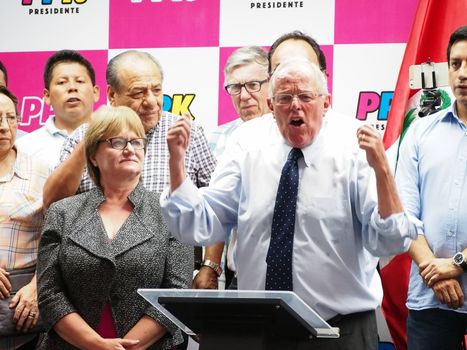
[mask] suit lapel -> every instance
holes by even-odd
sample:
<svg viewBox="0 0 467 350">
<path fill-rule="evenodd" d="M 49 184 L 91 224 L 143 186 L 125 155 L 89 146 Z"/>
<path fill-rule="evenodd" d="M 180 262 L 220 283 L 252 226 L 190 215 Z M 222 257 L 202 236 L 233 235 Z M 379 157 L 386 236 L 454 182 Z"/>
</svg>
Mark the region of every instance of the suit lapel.
<svg viewBox="0 0 467 350">
<path fill-rule="evenodd" d="M 115 262 L 115 257 L 154 237 L 155 233 L 151 231 L 143 221 L 138 214 L 142 208 L 145 189 L 140 182 L 130 195 L 129 198 L 134 207 L 132 212 L 119 230 L 115 237 L 109 242 L 101 219 L 98 210 L 99 206 L 105 198 L 99 189 L 94 189 L 90 192 L 85 205 L 83 205 L 83 212 L 81 224 L 73 230 L 69 236 L 75 243 L 96 256 Z"/>
<path fill-rule="evenodd" d="M 117 234 L 111 242 L 111 246 L 114 256 L 117 256 L 154 237 L 154 235 L 141 221 L 134 211 L 133 211 L 123 225 Z"/>
<path fill-rule="evenodd" d="M 82 211 L 79 222 L 71 228 L 71 232 L 68 236 L 74 243 L 96 256 L 114 262 L 114 256 L 112 252 L 97 209 L 100 204 L 105 199 L 99 188 L 94 188 L 88 193 L 84 204 L 80 208 Z"/>
<path fill-rule="evenodd" d="M 154 233 L 144 223 L 139 214 L 143 209 L 145 193 L 146 191 L 141 182 L 140 182 L 131 194 L 130 193 L 129 199 L 133 206 L 134 207 L 132 212 L 119 231 L 111 243 L 113 254 L 117 256 L 154 237 Z"/>
</svg>

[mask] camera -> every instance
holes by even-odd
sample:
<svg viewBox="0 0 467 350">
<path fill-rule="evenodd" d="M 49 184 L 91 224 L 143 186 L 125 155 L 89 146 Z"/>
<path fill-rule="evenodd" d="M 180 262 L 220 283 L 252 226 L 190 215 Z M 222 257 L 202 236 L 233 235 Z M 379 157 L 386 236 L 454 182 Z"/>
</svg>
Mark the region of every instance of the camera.
<svg viewBox="0 0 467 350">
<path fill-rule="evenodd" d="M 446 86 L 449 84 L 448 75 L 448 67 L 447 62 L 439 63 L 434 63 L 429 61 L 419 65 L 411 65 L 409 71 L 409 85 L 411 89 L 422 89 L 422 95 L 420 99 L 420 108 L 418 114 L 419 117 L 424 117 L 440 110 L 442 102 L 441 93 L 437 88 L 441 86 Z"/>
<path fill-rule="evenodd" d="M 437 89 L 424 89 L 420 101 L 420 109 L 417 115 L 421 118 L 434 113 L 440 110 L 441 105 L 442 101 L 440 91 Z"/>
</svg>

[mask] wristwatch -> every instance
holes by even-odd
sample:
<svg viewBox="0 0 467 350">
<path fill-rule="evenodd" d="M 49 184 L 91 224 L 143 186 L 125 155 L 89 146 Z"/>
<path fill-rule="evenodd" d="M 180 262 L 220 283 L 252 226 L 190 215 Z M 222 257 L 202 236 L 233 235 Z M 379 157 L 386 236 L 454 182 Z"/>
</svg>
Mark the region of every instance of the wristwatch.
<svg viewBox="0 0 467 350">
<path fill-rule="evenodd" d="M 453 256 L 452 261 L 452 263 L 456 266 L 460 267 L 465 271 L 467 271 L 467 263 L 462 252 L 458 252 Z"/>
<path fill-rule="evenodd" d="M 223 271 L 219 264 L 216 263 L 212 261 L 207 259 L 208 260 L 203 260 L 202 264 L 201 262 L 201 267 L 204 266 L 210 267 L 210 268 L 214 270 L 218 277 L 220 277 Z"/>
</svg>

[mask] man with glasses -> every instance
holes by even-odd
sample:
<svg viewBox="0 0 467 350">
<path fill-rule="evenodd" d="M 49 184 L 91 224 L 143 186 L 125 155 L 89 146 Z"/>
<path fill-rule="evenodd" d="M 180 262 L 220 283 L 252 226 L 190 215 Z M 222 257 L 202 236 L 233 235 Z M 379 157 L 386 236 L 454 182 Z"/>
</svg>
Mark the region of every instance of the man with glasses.
<svg viewBox="0 0 467 350">
<path fill-rule="evenodd" d="M 296 30 L 284 34 L 277 38 L 271 46 L 269 53 L 268 51 L 269 67 L 268 69 L 270 76 L 279 65 L 280 65 L 282 61 L 292 58 L 305 58 L 317 65 L 326 77 L 328 76 L 326 58 L 320 46 L 312 37 L 301 31 Z M 341 118 L 345 119 L 350 117 L 337 112 L 330 105 L 326 113 L 326 118 Z"/>
<path fill-rule="evenodd" d="M 231 96 L 232 103 L 239 118 L 232 121 L 221 126 L 211 134 L 210 146 L 216 158 L 220 159 L 228 141 L 235 130 L 245 122 L 254 118 L 259 117 L 269 112 L 267 104 L 268 72 L 268 61 L 267 54 L 261 47 L 255 46 L 247 46 L 235 50 L 229 57 L 224 68 L 225 83 L 224 84 L 226 92 Z M 227 259 L 228 268 L 225 275 L 226 288 L 236 289 L 236 277 L 231 275 L 236 272 L 234 257 L 236 234 L 236 230 L 233 231 L 229 241 Z M 194 281 L 202 280 L 204 272 L 212 274 L 213 273 L 202 268 Z M 223 246 L 223 242 L 217 245 L 220 250 Z M 219 282 L 223 282 L 223 275 Z"/>
<path fill-rule="evenodd" d="M 247 46 L 235 50 L 229 57 L 224 68 L 224 86 L 226 91 L 231 97 L 232 103 L 239 118 L 223 125 L 213 132 L 210 142 L 211 149 L 217 158 L 221 156 L 225 148 L 229 136 L 244 122 L 263 115 L 269 112 L 267 104 L 268 72 L 268 61 L 267 54 L 261 47 L 255 46 Z"/>
<path fill-rule="evenodd" d="M 402 252 L 416 235 L 416 231 L 403 210 L 378 132 L 369 126 L 364 126 L 352 119 L 336 122 L 335 118 L 324 118 L 329 106 L 329 96 L 325 76 L 315 64 L 304 58 L 281 61 L 270 79 L 268 103 L 273 115 L 254 119 L 243 126 L 234 134 L 208 188 L 198 189 L 186 178 L 183 163 L 190 136 L 190 120 L 179 120 L 169 131 L 168 138 L 170 154 L 170 188 L 165 190 L 161 197 L 162 210 L 170 231 L 178 238 L 187 243 L 203 244 L 225 240 L 234 226 L 238 228 L 237 253 L 238 288 L 249 290 L 292 290 L 334 327 L 340 327 L 340 339 L 305 339 L 298 349 L 348 349 L 373 350 L 377 348 L 377 334 L 375 310 L 381 301 L 382 293 L 381 283 L 376 269 L 377 257 Z"/>
</svg>

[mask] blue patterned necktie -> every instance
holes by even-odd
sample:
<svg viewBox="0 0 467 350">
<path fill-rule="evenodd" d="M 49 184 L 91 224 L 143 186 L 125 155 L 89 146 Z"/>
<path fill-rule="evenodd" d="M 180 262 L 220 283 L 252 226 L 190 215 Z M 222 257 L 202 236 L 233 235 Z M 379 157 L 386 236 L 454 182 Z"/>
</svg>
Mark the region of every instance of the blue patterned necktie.
<svg viewBox="0 0 467 350">
<path fill-rule="evenodd" d="M 297 148 L 293 148 L 289 154 L 288 159 L 283 167 L 277 193 L 273 216 L 270 243 L 266 259 L 267 264 L 266 281 L 265 290 L 293 290 L 292 269 L 292 260 L 296 205 L 299 180 L 298 166 L 297 162 L 303 155 L 301 150 Z"/>
</svg>

